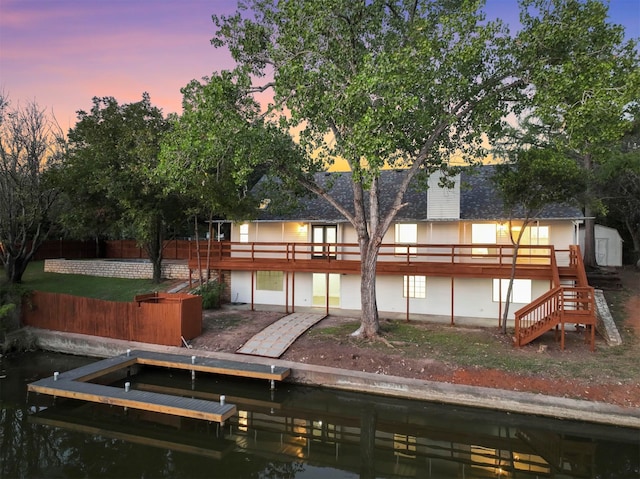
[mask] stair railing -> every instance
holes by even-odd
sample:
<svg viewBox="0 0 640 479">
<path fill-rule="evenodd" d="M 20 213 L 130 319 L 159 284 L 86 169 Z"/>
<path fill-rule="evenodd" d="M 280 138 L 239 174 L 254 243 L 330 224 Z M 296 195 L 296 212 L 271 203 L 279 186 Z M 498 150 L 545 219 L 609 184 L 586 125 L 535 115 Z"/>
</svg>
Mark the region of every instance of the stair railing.
<svg viewBox="0 0 640 479">
<path fill-rule="evenodd" d="M 529 304 L 520 309 L 515 312 L 515 336 L 514 341 L 516 346 L 522 346 L 560 322 L 563 309 L 562 305 L 563 299 L 563 287 L 557 287 L 548 291 Z M 540 325 L 540 331 L 532 332 L 536 325 Z M 542 329 L 545 324 L 549 326 Z"/>
</svg>

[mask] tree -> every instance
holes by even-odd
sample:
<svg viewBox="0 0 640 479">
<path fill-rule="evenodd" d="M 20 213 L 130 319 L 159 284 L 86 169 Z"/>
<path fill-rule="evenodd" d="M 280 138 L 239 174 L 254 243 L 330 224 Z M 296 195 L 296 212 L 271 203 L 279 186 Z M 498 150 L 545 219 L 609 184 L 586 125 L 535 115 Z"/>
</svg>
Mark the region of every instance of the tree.
<svg viewBox="0 0 640 479">
<path fill-rule="evenodd" d="M 46 111 L 33 102 L 21 107 L 11 108 L 5 95 L 0 94 L 0 261 L 4 267 L 7 280 L 12 283 L 20 283 L 25 269 L 39 247 L 47 238 L 55 226 L 53 211 L 58 198 L 58 191 L 50 181 L 48 175 L 51 168 L 59 159 L 63 144 L 60 130 L 53 118 L 47 115 Z"/>
<path fill-rule="evenodd" d="M 120 232 L 135 237 L 144 248 L 153 264 L 154 281 L 160 281 L 164 239 L 169 226 L 183 220 L 180 199 L 175 195 L 168 194 L 163 184 L 154 177 L 153 172 L 158 163 L 161 139 L 168 129 L 168 124 L 159 109 L 151 105 L 149 96 L 145 92 L 140 102 L 121 105 L 112 97 L 94 98 L 91 112 L 78 111 L 78 121 L 69 134 L 69 150 L 61 176 L 74 211 L 89 210 L 95 226 L 99 224 L 105 211 L 108 218 L 117 218 Z M 82 183 L 76 183 L 79 177 L 83 178 Z"/>
<path fill-rule="evenodd" d="M 523 51 L 532 59 L 531 80 L 533 87 L 529 103 L 522 103 L 534 123 L 545 130 L 544 141 L 553 148 L 565 151 L 578 162 L 587 178 L 593 178 L 597 165 L 609 161 L 611 148 L 619 144 L 623 135 L 630 127 L 640 94 L 640 66 L 636 40 L 624 41 L 624 28 L 607 22 L 607 6 L 601 1 L 551 0 L 546 2 L 533 2 L 525 4 L 530 9 L 522 11 L 521 20 L 524 28 L 531 31 L 536 41 L 523 44 Z M 588 268 L 596 268 L 594 223 L 598 193 L 593 183 L 588 183 L 584 196 L 585 236 L 584 264 Z"/>
<path fill-rule="evenodd" d="M 383 237 L 404 204 L 404 195 L 413 180 L 439 169 L 449 171 L 449 159 L 456 154 L 471 162 L 484 156 L 483 139 L 501 136 L 507 113 L 522 105 L 531 88 L 532 68 L 546 68 L 534 47 L 547 37 L 555 42 L 572 32 L 570 24 L 553 25 L 545 13 L 543 0 L 538 1 L 540 16 L 534 23 L 534 16 L 514 38 L 500 21 L 487 21 L 480 8 L 481 2 L 379 0 L 348 2 L 321 0 L 312 2 L 253 0 L 232 16 L 213 16 L 217 31 L 212 44 L 228 47 L 238 65 L 239 75 L 249 75 L 255 79 L 254 92 L 273 91 L 274 99 L 267 112 L 278 118 L 281 129 L 298 128 L 306 155 L 301 163 L 273 163 L 274 170 L 286 185 L 296 183 L 329 202 L 348 220 L 357 233 L 361 258 L 361 326 L 355 334 L 373 337 L 379 330 L 375 282 L 377 256 Z M 344 159 L 352 173 L 353 204 L 345 204 L 313 181 L 313 173 L 331 165 L 338 158 Z M 378 175 L 382 167 L 403 168 L 403 180 L 388 211 L 380 210 Z M 558 11 L 566 11 L 573 1 L 555 1 Z M 557 56 L 564 61 L 569 52 L 559 51 Z"/>
<path fill-rule="evenodd" d="M 514 153 L 510 162 L 496 165 L 496 171 L 492 179 L 503 202 L 508 223 L 509 238 L 514 246 L 511 271 L 503 314 L 502 331 L 506 334 L 506 327 L 515 276 L 519 250 L 526 229 L 534 219 L 540 215 L 546 207 L 555 203 L 575 203 L 585 184 L 582 172 L 574 160 L 552 150 L 529 149 Z M 514 238 L 513 220 L 521 220 L 520 230 Z"/>
<path fill-rule="evenodd" d="M 640 260 L 640 120 L 637 116 L 632 130 L 627 133 L 623 139 L 621 147 L 616 150 L 612 150 L 606 162 L 602 163 L 596 171 L 598 187 L 602 201 L 607 212 L 606 219 L 607 223 L 621 227 L 627 231 L 632 243 L 633 253 L 633 262 L 637 264 Z"/>
<path fill-rule="evenodd" d="M 207 217 L 211 223 L 214 217 L 230 220 L 250 218 L 256 211 L 256 200 L 248 194 L 253 185 L 265 171 L 264 164 L 266 159 L 295 154 L 296 148 L 291 139 L 272 126 L 264 124 L 258 103 L 248 94 L 250 83 L 246 77 L 234 76 L 228 71 L 199 81 L 193 80 L 181 90 L 183 94 L 183 114 L 172 119 L 172 128 L 163 141 L 160 163 L 155 171 L 170 191 L 181 196 L 187 203 L 189 212 L 194 216 L 197 237 L 198 216 Z"/>
</svg>

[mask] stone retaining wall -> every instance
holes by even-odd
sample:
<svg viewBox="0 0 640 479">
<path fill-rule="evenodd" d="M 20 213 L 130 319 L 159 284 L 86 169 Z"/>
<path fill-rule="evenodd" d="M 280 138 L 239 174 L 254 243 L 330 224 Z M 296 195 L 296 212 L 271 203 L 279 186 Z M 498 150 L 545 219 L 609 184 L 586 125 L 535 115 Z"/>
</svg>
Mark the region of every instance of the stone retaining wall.
<svg viewBox="0 0 640 479">
<path fill-rule="evenodd" d="M 138 260 L 123 261 L 119 260 L 81 260 L 47 259 L 44 265 L 44 271 L 49 272 L 67 274 L 76 274 L 93 276 L 135 279 L 153 279 L 153 266 L 150 261 Z M 171 262 L 163 262 L 162 267 L 162 277 L 166 279 L 170 279 L 189 280 L 189 270 L 186 262 L 175 263 Z"/>
<path fill-rule="evenodd" d="M 606 299 L 602 290 L 596 288 L 595 292 L 596 312 L 596 329 L 600 335 L 604 338 L 609 346 L 618 346 L 622 344 L 622 340 L 611 314 Z"/>
</svg>

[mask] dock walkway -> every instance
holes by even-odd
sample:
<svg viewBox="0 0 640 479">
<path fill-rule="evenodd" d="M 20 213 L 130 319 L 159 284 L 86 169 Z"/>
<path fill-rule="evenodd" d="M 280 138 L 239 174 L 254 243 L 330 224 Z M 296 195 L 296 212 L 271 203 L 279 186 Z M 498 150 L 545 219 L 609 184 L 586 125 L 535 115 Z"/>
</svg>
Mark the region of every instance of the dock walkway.
<svg viewBox="0 0 640 479">
<path fill-rule="evenodd" d="M 223 404 L 205 400 L 150 392 L 133 389 L 128 390 L 99 384 L 74 381 L 55 380 L 50 377 L 29 385 L 29 391 L 56 396 L 136 409 L 211 421 L 221 423 L 236 413 L 236 406 L 231 404 Z"/>
<path fill-rule="evenodd" d="M 28 385 L 28 391 L 43 394 L 125 407 L 222 423 L 236 413 L 236 406 L 223 401 L 217 402 L 184 396 L 137 390 L 129 384 L 126 388 L 107 386 L 89 382 L 104 375 L 136 365 L 147 365 L 187 370 L 208 373 L 269 380 L 272 388 L 276 380 L 281 381 L 291 373 L 289 368 L 202 357 L 136 350 L 61 373 L 55 373 L 53 377 L 44 378 Z"/>
<path fill-rule="evenodd" d="M 306 312 L 299 312 L 290 314 L 280 319 L 261 331 L 251 338 L 240 348 L 236 352 L 242 354 L 267 357 L 272 358 L 279 358 L 297 338 L 314 325 L 326 317 L 326 315 L 322 314 Z"/>
</svg>

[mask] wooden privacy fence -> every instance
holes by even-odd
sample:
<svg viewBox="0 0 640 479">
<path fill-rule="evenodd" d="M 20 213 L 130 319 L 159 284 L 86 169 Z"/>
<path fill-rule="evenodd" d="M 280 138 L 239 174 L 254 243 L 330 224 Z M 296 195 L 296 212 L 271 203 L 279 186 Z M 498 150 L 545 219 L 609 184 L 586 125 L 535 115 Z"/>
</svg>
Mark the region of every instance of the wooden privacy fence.
<svg viewBox="0 0 640 479">
<path fill-rule="evenodd" d="M 188 340 L 197 337 L 202 332 L 202 297 L 186 294 L 153 293 L 136 297 L 133 302 L 116 302 L 76 296 L 35 291 L 23 305 L 22 312 L 22 320 L 24 325 L 50 330 L 172 346 L 182 346 L 182 337 Z"/>
</svg>

